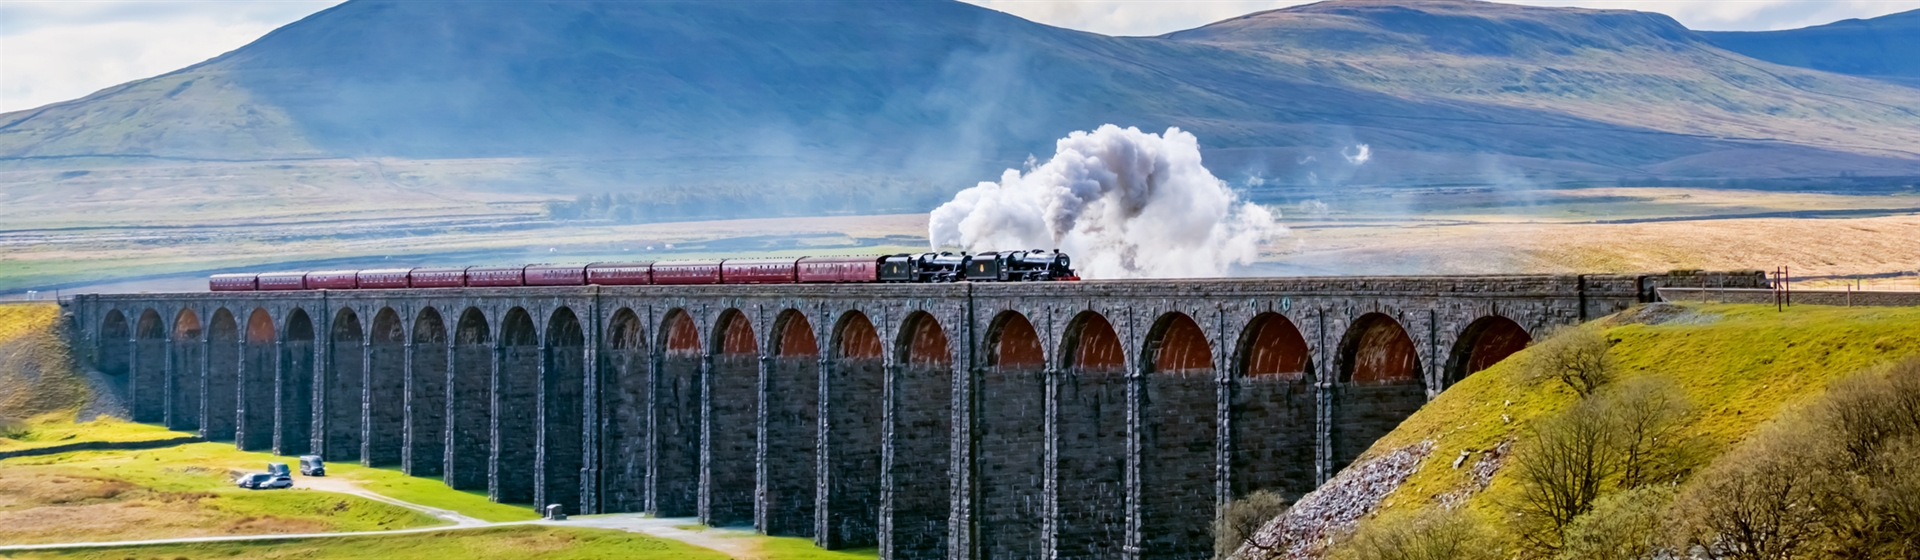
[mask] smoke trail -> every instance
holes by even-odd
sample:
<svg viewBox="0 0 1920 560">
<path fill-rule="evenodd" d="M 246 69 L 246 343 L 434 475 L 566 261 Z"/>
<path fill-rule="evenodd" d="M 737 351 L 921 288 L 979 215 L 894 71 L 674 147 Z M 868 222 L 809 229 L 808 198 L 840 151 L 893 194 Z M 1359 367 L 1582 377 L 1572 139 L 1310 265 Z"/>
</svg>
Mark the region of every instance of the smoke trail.
<svg viewBox="0 0 1920 560">
<path fill-rule="evenodd" d="M 1253 203 L 1241 203 L 1235 193 L 1203 167 L 1196 137 L 1173 127 L 1159 135 L 1107 124 L 1092 132 L 1077 131 L 1058 141 L 1055 157 L 1023 174 L 1009 168 L 998 183 L 985 182 L 963 191 L 932 212 L 928 233 L 935 248 L 956 246 L 971 251 L 1060 248 L 1072 255 L 1081 274 L 1089 278 L 1162 278 L 1223 276 L 1232 264 L 1249 264 L 1258 258 L 1261 244 L 1286 234 L 1271 212 Z"/>
</svg>

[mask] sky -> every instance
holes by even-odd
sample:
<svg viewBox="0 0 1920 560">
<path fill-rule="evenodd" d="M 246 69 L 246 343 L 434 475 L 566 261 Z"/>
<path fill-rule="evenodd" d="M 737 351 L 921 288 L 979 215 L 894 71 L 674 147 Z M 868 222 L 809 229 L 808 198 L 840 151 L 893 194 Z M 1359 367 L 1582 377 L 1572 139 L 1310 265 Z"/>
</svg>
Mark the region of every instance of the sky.
<svg viewBox="0 0 1920 560">
<path fill-rule="evenodd" d="M 0 0 L 0 112 L 23 110 L 83 96 L 114 85 L 175 70 L 238 48 L 278 27 L 337 4 L 341 0 Z M 1154 35 L 1190 28 L 1252 12 L 1306 3 L 1299 0 L 965 0 L 1046 24 L 1113 35 Z M 1920 0 L 1516 0 L 1521 4 L 1631 9 L 1664 13 L 1697 30 L 1775 30 L 1821 24 L 1848 18 L 1868 18 L 1920 8 Z"/>
</svg>

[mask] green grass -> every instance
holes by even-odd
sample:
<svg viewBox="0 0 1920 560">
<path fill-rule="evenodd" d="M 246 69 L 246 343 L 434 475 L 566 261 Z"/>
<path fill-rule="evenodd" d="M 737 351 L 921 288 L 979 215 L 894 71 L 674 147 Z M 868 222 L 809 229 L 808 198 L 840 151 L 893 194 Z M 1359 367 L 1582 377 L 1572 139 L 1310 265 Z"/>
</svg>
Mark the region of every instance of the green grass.
<svg viewBox="0 0 1920 560">
<path fill-rule="evenodd" d="M 115 418 L 103 416 L 88 422 L 74 423 L 72 413 L 60 412 L 40 416 L 20 423 L 17 429 L 0 435 L 0 451 L 8 451 L 48 447 L 85 442 L 127 442 L 159 440 L 192 436 L 193 434 L 169 430 L 159 426 L 128 422 Z"/>
<path fill-rule="evenodd" d="M 799 538 L 783 537 L 759 537 L 760 550 L 767 560 L 862 560 L 878 558 L 878 550 L 874 548 L 831 551 L 818 548 L 811 540 Z"/>
<path fill-rule="evenodd" d="M 439 479 L 409 476 L 396 470 L 368 468 L 347 464 L 329 463 L 330 475 L 346 477 L 359 481 L 362 488 L 402 501 L 449 510 L 487 521 L 500 522 L 536 519 L 540 515 L 529 505 L 502 504 L 489 501 L 484 491 L 464 491 L 450 488 Z"/>
<path fill-rule="evenodd" d="M 1861 370 L 1920 352 L 1920 308 L 1860 308 L 1801 306 L 1777 313 L 1772 306 L 1687 304 L 1682 318 L 1661 324 L 1642 324 L 1615 318 L 1601 321 L 1626 378 L 1659 375 L 1673 379 L 1696 405 L 1686 429 L 1717 450 L 1726 449 L 1784 410 L 1819 396 L 1830 381 Z M 1515 439 L 1529 422 L 1565 409 L 1576 401 L 1572 392 L 1554 383 L 1535 383 L 1525 379 L 1514 358 L 1470 377 L 1443 393 L 1370 449 L 1370 456 L 1431 439 L 1437 446 L 1412 476 L 1382 503 L 1382 514 L 1403 513 L 1435 504 L 1442 495 L 1460 492 L 1471 485 L 1466 467 L 1503 442 Z M 1499 504 L 1517 495 L 1518 487 L 1506 469 L 1496 473 L 1487 489 L 1468 498 L 1469 509 L 1489 521 L 1505 516 Z M 1459 470 L 1451 466 L 1463 450 L 1475 452 Z"/>
<path fill-rule="evenodd" d="M 428 559 L 495 560 L 539 559 L 544 560 L 667 560 L 726 559 L 725 554 L 668 540 L 613 530 L 532 526 L 507 527 L 397 535 L 305 539 L 234 543 L 214 543 L 42 551 L 11 553 L 6 557 L 23 559 L 118 560 L 131 558 L 190 559 L 253 558 L 367 560 Z"/>
</svg>

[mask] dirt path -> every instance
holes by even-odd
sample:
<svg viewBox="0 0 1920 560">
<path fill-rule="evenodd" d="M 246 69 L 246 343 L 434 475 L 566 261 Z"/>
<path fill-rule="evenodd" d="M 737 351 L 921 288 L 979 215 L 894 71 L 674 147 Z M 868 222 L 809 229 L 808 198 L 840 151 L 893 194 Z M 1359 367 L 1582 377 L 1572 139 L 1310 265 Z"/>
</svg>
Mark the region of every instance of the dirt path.
<svg viewBox="0 0 1920 560">
<path fill-rule="evenodd" d="M 453 523 L 456 528 L 487 526 L 495 524 L 479 519 L 464 515 L 454 511 L 406 502 L 367 490 L 361 487 L 352 480 L 332 477 L 312 477 L 302 476 L 294 479 L 294 487 L 299 488 L 347 494 L 419 511 Z"/>
</svg>

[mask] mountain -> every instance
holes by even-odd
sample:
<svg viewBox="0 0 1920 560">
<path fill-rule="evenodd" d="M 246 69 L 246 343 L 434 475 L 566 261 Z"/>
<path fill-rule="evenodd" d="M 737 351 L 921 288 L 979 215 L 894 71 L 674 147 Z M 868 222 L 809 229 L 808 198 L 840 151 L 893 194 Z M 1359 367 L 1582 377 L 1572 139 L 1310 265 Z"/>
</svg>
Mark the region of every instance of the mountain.
<svg viewBox="0 0 1920 560">
<path fill-rule="evenodd" d="M 1611 181 L 1627 178 L 1811 177 L 1920 174 L 1920 91 L 1863 79 L 1757 61 L 1720 49 L 1667 17 L 1639 12 L 1524 7 L 1456 0 L 1342 0 L 1259 13 L 1161 37 L 1119 38 L 1061 29 L 951 0 L 449 2 L 352 0 L 284 27 L 238 50 L 183 70 L 106 89 L 78 100 L 0 115 L 0 172 L 0 189 L 42 189 L 79 171 L 110 184 L 115 166 L 190 166 L 272 161 L 292 171 L 240 180 L 328 183 L 317 162 L 344 160 L 404 162 L 414 171 L 379 175 L 402 186 L 557 193 L 606 190 L 761 191 L 798 200 L 792 191 L 861 188 L 922 192 L 892 204 L 910 208 L 1051 151 L 1053 139 L 1108 122 L 1156 131 L 1174 125 L 1197 133 L 1217 174 L 1299 186 Z M 1364 143 L 1374 157 L 1360 165 L 1340 156 Z"/>
<path fill-rule="evenodd" d="M 1703 36 L 1718 46 L 1750 57 L 1780 64 L 1860 76 L 1920 87 L 1920 9 L 1871 19 L 1851 19 L 1820 26 L 1789 30 L 1761 32 L 1701 32 Z"/>
</svg>

